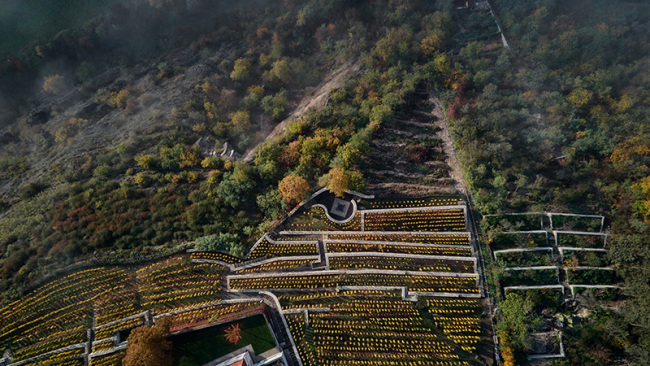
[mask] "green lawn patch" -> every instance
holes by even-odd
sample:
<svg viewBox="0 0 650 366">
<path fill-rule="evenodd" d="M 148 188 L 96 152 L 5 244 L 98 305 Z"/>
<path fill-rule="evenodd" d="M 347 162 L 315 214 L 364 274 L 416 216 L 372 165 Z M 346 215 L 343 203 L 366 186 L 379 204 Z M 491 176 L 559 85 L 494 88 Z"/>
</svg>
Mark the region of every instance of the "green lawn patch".
<svg viewBox="0 0 650 366">
<path fill-rule="evenodd" d="M 249 344 L 253 347 L 255 353 L 260 354 L 275 347 L 275 342 L 272 334 L 262 314 L 248 318 L 181 334 L 170 337 L 173 343 L 174 363 L 175 366 L 199 366 L 232 352 Z M 226 341 L 224 332 L 231 324 L 241 323 L 242 331 L 242 338 L 236 345 Z"/>
</svg>

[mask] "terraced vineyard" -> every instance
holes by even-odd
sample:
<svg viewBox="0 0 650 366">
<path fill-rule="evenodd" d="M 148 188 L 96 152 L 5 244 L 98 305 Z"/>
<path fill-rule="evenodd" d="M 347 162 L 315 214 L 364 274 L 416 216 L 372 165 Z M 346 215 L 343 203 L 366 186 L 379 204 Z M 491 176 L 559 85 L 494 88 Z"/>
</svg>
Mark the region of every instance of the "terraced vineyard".
<svg viewBox="0 0 650 366">
<path fill-rule="evenodd" d="M 398 234 L 388 233 L 379 233 L 366 232 L 361 233 L 357 232 L 353 232 L 342 234 L 331 234 L 327 237 L 331 240 L 346 240 L 350 241 L 355 240 L 361 240 L 365 242 L 379 241 L 382 242 L 403 242 L 412 243 L 435 244 L 462 245 L 470 246 L 469 237 L 467 233 L 446 235 L 436 234 L 422 234 L 402 233 Z"/>
<path fill-rule="evenodd" d="M 408 254 L 452 256 L 465 256 L 467 257 L 472 255 L 470 247 L 437 246 L 414 244 L 409 244 L 403 245 L 398 243 L 394 244 L 357 243 L 348 243 L 328 242 L 328 251 L 332 253 L 357 252 L 369 252 L 392 253 Z"/>
<path fill-rule="evenodd" d="M 443 272 L 450 272 L 473 273 L 475 269 L 473 261 L 446 259 L 432 257 L 414 258 L 410 256 L 406 257 L 376 256 L 359 256 L 333 257 L 329 256 L 330 268 L 335 269 L 355 269 L 368 268 L 377 269 L 400 270 L 419 271 L 434 272 L 438 271 Z"/>
<path fill-rule="evenodd" d="M 490 358 L 490 329 L 483 324 L 483 301 L 476 256 L 466 224 L 465 207 L 458 198 L 436 198 L 373 202 L 367 198 L 357 205 L 345 223 L 331 221 L 323 206 L 306 207 L 273 232 L 263 236 L 243 259 L 219 252 L 193 251 L 141 266 L 90 268 L 75 272 L 47 284 L 15 303 L 0 309 L 0 317 L 11 320 L 0 325 L 0 345 L 11 349 L 13 362 L 55 364 L 120 365 L 126 346 L 125 338 L 130 329 L 155 322 L 162 317 L 170 317 L 172 334 L 221 323 L 247 315 L 262 313 L 275 319 L 274 332 L 283 341 L 280 346 L 289 365 L 462 365 L 485 364 Z"/>
<path fill-rule="evenodd" d="M 468 365 L 481 342 L 480 314 L 482 310 L 480 300 L 458 299 L 422 298 L 417 304 L 394 297 L 372 295 L 338 297 L 334 303 L 331 299 L 294 301 L 290 303 L 294 306 L 304 305 L 306 309 L 312 308 L 327 308 L 325 312 L 309 312 L 309 325 L 305 324 L 303 314 L 286 315 L 292 332 L 294 336 L 305 365 L 392 365 L 413 364 L 444 365 Z"/>
</svg>

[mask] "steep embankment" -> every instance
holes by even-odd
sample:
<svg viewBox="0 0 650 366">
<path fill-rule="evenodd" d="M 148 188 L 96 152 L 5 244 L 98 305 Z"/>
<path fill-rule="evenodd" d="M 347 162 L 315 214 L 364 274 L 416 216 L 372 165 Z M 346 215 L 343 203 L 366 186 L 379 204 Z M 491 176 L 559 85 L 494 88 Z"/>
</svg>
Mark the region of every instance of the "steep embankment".
<svg viewBox="0 0 650 366">
<path fill-rule="evenodd" d="M 313 92 L 303 98 L 295 109 L 291 113 L 288 117 L 273 127 L 270 126 L 260 131 L 265 135 L 264 140 L 273 139 L 281 135 L 285 132 L 289 122 L 302 117 L 308 112 L 312 110 L 317 110 L 326 106 L 331 92 L 335 89 L 339 87 L 344 79 L 359 73 L 362 64 L 359 60 L 355 62 L 347 62 L 324 76 L 323 82 L 314 88 Z M 252 161 L 255 157 L 256 150 L 259 145 L 248 150 L 244 155 L 244 161 L 248 162 Z"/>
</svg>

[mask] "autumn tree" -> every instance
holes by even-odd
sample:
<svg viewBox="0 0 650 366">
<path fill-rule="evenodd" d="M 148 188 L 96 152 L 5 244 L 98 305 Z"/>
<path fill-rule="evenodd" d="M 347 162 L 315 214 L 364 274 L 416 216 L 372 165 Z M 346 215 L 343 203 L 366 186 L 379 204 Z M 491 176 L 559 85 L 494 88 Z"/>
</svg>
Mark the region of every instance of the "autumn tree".
<svg viewBox="0 0 650 366">
<path fill-rule="evenodd" d="M 235 62 L 233 69 L 230 75 L 231 79 L 237 81 L 245 80 L 250 74 L 251 62 L 244 58 L 238 58 Z"/>
<path fill-rule="evenodd" d="M 229 115 L 233 128 L 243 131 L 249 131 L 252 127 L 250 120 L 250 113 L 247 111 L 238 111 Z"/>
<path fill-rule="evenodd" d="M 433 54 L 442 47 L 442 43 L 438 35 L 434 34 L 422 39 L 420 46 L 421 50 L 424 55 L 429 56 Z"/>
<path fill-rule="evenodd" d="M 129 100 L 130 100 L 131 95 L 129 91 L 125 89 L 123 89 L 118 92 L 112 92 L 111 91 L 110 96 L 108 101 L 110 106 L 122 109 L 126 108 Z"/>
<path fill-rule="evenodd" d="M 144 155 L 139 155 L 134 158 L 138 165 L 145 169 L 151 169 L 155 167 L 158 162 L 157 158 L 151 154 L 142 154 Z"/>
<path fill-rule="evenodd" d="M 279 160 L 282 164 L 288 166 L 292 166 L 297 163 L 300 156 L 300 153 L 302 142 L 301 140 L 295 140 L 288 144 L 284 149 L 280 155 Z"/>
<path fill-rule="evenodd" d="M 179 159 L 179 167 L 183 168 L 186 167 L 193 167 L 198 165 L 201 161 L 201 154 L 199 149 L 196 145 L 191 149 L 186 149 L 180 154 Z"/>
<path fill-rule="evenodd" d="M 140 186 L 144 186 L 148 185 L 151 181 L 151 177 L 148 175 L 144 173 L 140 172 L 135 175 L 134 180 L 135 183 Z"/>
<path fill-rule="evenodd" d="M 63 75 L 54 74 L 56 75 L 45 76 L 43 84 L 43 91 L 52 94 L 57 94 L 62 92 L 65 88 L 65 81 Z"/>
<path fill-rule="evenodd" d="M 564 260 L 564 263 L 567 268 L 574 268 L 579 266 L 579 261 L 577 257 L 573 257 L 573 258 Z"/>
<path fill-rule="evenodd" d="M 221 158 L 217 157 L 205 157 L 201 162 L 201 164 L 202 168 L 207 169 L 219 169 L 223 167 L 223 161 Z"/>
<path fill-rule="evenodd" d="M 353 190 L 362 190 L 364 186 L 364 180 L 363 176 L 360 172 L 351 170 L 347 171 L 341 168 L 333 168 L 318 182 L 326 185 L 330 192 L 334 193 L 337 197 L 343 197 L 346 191 Z"/>
<path fill-rule="evenodd" d="M 412 43 L 413 35 L 412 31 L 407 27 L 402 27 L 400 28 L 391 28 L 387 30 L 385 37 L 376 42 L 376 47 L 372 50 L 371 55 L 382 65 L 387 65 L 394 62 L 408 60 L 411 56 L 412 51 L 411 47 Z"/>
<path fill-rule="evenodd" d="M 450 12 L 442 12 L 438 11 L 427 15 L 423 18 L 422 23 L 426 33 L 429 40 L 424 43 L 431 42 L 435 44 L 435 47 L 439 49 L 443 47 L 450 37 L 454 32 L 454 27 L 455 25 L 452 19 Z"/>
<path fill-rule="evenodd" d="M 206 112 L 208 119 L 213 120 L 217 119 L 218 115 L 218 112 L 216 107 L 215 104 L 207 101 L 205 102 L 204 103 L 204 108 Z"/>
<path fill-rule="evenodd" d="M 635 195 L 636 199 L 633 204 L 635 213 L 640 217 L 646 221 L 646 223 L 650 223 L 650 176 L 648 176 L 639 180 L 633 184 L 632 189 Z"/>
<path fill-rule="evenodd" d="M 298 175 L 294 174 L 290 174 L 280 181 L 279 185 L 279 189 L 281 193 L 283 200 L 289 204 L 296 203 L 301 201 L 305 198 L 311 187 L 307 181 L 302 177 Z"/>
<path fill-rule="evenodd" d="M 574 90 L 567 96 L 567 100 L 578 108 L 581 108 L 589 105 L 592 100 L 593 96 L 592 92 L 585 89 L 579 88 Z"/>
<path fill-rule="evenodd" d="M 343 197 L 344 193 L 349 190 L 350 182 L 349 177 L 343 169 L 337 168 L 333 168 L 328 174 L 328 182 L 327 186 L 329 190 L 337 196 Z"/>
<path fill-rule="evenodd" d="M 248 90 L 248 95 L 247 100 L 254 103 L 259 103 L 264 96 L 265 91 L 264 87 L 263 87 L 259 85 L 253 85 L 249 87 L 248 86 L 247 92 Z"/>
<path fill-rule="evenodd" d="M 171 354 L 171 342 L 167 339 L 170 330 L 171 320 L 168 316 L 158 319 L 155 325 L 146 325 L 133 329 L 128 338 L 128 345 L 126 355 L 123 361 L 123 366 L 146 366 L 150 365 L 171 366 L 173 362 Z"/>
</svg>

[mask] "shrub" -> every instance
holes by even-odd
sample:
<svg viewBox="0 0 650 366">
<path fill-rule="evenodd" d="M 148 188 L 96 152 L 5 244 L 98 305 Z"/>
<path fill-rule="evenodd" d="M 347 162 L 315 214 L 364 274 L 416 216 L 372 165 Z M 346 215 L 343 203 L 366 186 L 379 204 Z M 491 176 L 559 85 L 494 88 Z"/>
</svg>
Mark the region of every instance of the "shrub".
<svg viewBox="0 0 650 366">
<path fill-rule="evenodd" d="M 221 233 L 219 234 L 204 236 L 196 239 L 194 245 L 195 249 L 203 251 L 227 251 L 234 256 L 241 257 L 244 253 L 244 248 L 237 235 L 229 233 Z"/>
<path fill-rule="evenodd" d="M 65 80 L 62 75 L 54 74 L 56 75 L 45 76 L 43 84 L 43 91 L 52 94 L 57 94 L 62 92 L 65 88 Z"/>
</svg>

